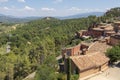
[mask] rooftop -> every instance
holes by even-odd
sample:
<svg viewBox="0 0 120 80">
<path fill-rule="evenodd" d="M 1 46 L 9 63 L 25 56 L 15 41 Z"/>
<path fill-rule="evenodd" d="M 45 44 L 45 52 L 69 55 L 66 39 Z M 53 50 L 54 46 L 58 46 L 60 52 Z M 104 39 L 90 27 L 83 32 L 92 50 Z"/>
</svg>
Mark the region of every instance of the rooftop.
<svg viewBox="0 0 120 80">
<path fill-rule="evenodd" d="M 113 31 L 107 31 L 106 33 L 110 34 L 109 33 L 115 34 L 117 32 Z"/>
<path fill-rule="evenodd" d="M 115 21 L 117 22 L 113 22 L 116 24 L 120 24 L 120 21 Z"/>
<path fill-rule="evenodd" d="M 93 28 L 93 30 L 101 31 L 105 30 L 98 27 L 97 28 Z"/>
<path fill-rule="evenodd" d="M 105 54 L 99 52 L 95 52 L 87 55 L 78 56 L 74 56 L 70 57 L 75 64 L 79 69 L 81 71 L 82 71 L 95 67 L 97 67 L 104 64 L 109 61 L 109 58 L 106 57 Z"/>
<path fill-rule="evenodd" d="M 111 24 L 107 24 L 103 26 L 100 25 L 92 29 L 95 30 L 101 31 L 108 30 L 113 30 L 114 28 Z"/>
<path fill-rule="evenodd" d="M 117 33 L 117 34 L 110 36 L 117 39 L 120 39 L 120 33 Z"/>
</svg>

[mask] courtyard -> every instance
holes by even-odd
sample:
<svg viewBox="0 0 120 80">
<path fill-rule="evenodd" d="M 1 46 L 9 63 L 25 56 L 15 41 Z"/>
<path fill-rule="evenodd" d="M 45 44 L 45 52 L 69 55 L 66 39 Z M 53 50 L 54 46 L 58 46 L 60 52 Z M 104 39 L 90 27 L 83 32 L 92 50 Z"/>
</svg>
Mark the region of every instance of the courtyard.
<svg viewBox="0 0 120 80">
<path fill-rule="evenodd" d="M 120 80 L 120 62 L 115 66 L 113 66 L 107 69 L 106 71 L 97 73 L 97 74 L 89 76 L 83 79 L 79 79 L 82 80 Z"/>
</svg>

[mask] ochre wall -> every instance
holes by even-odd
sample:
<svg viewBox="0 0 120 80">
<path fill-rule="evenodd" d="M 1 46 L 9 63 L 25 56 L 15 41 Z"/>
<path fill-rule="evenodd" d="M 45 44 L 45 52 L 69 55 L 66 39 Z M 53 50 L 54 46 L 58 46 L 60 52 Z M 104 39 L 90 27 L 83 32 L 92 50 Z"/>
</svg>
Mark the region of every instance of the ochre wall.
<svg viewBox="0 0 120 80">
<path fill-rule="evenodd" d="M 78 45 L 72 48 L 72 56 L 79 55 L 78 53 L 80 50 L 80 45 Z"/>
<path fill-rule="evenodd" d="M 76 46 L 66 49 L 64 49 L 62 50 L 62 54 L 63 58 L 65 54 L 66 56 L 68 51 L 69 53 L 70 51 L 70 56 L 80 55 L 79 54 L 81 45 L 80 47 L 80 45 L 76 45 Z"/>
<path fill-rule="evenodd" d="M 106 63 L 101 66 L 101 71 L 103 71 L 107 69 L 108 69 L 108 63 Z"/>
<path fill-rule="evenodd" d="M 102 36 L 102 32 L 101 31 L 97 31 L 93 30 L 92 33 L 93 38 L 94 37 L 98 37 Z"/>
<path fill-rule="evenodd" d="M 110 39 L 110 43 L 111 45 L 115 45 L 119 44 L 120 40 L 118 39 L 116 39 L 112 37 Z"/>
<path fill-rule="evenodd" d="M 83 72 L 80 72 L 79 77 L 82 78 L 93 74 L 99 71 L 99 68 L 92 68 L 94 69 L 87 70 Z"/>
<path fill-rule="evenodd" d="M 102 66 L 95 68 L 90 69 L 82 72 L 80 72 L 79 77 L 82 78 L 96 73 L 100 71 L 106 71 L 104 70 L 108 69 L 108 63 L 103 64 Z"/>
</svg>

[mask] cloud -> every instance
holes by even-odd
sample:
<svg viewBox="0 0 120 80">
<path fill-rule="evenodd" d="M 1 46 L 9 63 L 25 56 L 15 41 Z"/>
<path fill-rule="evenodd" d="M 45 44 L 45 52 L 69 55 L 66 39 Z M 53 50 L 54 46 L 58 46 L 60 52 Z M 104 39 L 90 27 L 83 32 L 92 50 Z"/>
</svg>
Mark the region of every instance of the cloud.
<svg viewBox="0 0 120 80">
<path fill-rule="evenodd" d="M 7 7 L 3 7 L 4 10 L 11 10 Z"/>
<path fill-rule="evenodd" d="M 18 0 L 18 2 L 25 2 L 25 0 Z"/>
<path fill-rule="evenodd" d="M 96 8 L 94 9 L 88 9 L 84 11 L 91 12 L 103 12 L 107 10 L 103 9 Z"/>
<path fill-rule="evenodd" d="M 79 11 L 82 10 L 82 9 L 75 7 L 73 7 L 67 10 L 75 11 Z"/>
<path fill-rule="evenodd" d="M 58 3 L 63 2 L 63 0 L 54 0 L 54 3 Z"/>
<path fill-rule="evenodd" d="M 106 8 L 106 10 L 110 10 L 110 8 Z"/>
<path fill-rule="evenodd" d="M 4 2 L 8 2 L 8 0 L 0 0 L 0 3 Z"/>
<path fill-rule="evenodd" d="M 27 10 L 34 11 L 35 9 L 31 7 L 27 6 L 26 7 L 25 5 L 24 10 Z"/>
<path fill-rule="evenodd" d="M 102 9 L 97 8 L 93 9 L 88 9 L 90 8 L 82 9 L 77 7 L 73 7 L 67 10 L 71 11 L 84 12 L 104 12 L 104 10 Z"/>
<path fill-rule="evenodd" d="M 42 11 L 57 11 L 53 8 L 41 8 Z"/>
<path fill-rule="evenodd" d="M 11 9 L 5 6 L 6 7 L 0 7 L 0 11 L 2 12 L 6 11 L 11 10 Z"/>
</svg>

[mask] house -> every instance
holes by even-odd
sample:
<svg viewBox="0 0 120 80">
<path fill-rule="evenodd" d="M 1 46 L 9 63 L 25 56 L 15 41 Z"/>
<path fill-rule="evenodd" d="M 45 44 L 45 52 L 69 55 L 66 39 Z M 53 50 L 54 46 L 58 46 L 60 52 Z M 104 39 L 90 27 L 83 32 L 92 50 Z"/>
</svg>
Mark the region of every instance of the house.
<svg viewBox="0 0 120 80">
<path fill-rule="evenodd" d="M 65 58 L 67 56 L 76 56 L 81 54 L 81 45 L 80 44 L 72 47 L 67 48 L 63 48 L 62 51 L 62 57 Z"/>
<path fill-rule="evenodd" d="M 82 38 L 84 37 L 82 36 L 87 37 L 91 34 L 89 31 L 85 30 L 81 30 L 77 32 L 76 33 L 76 37 L 78 38 Z"/>
<path fill-rule="evenodd" d="M 91 31 L 92 34 L 90 35 L 93 37 L 100 37 L 104 35 L 104 30 L 98 27 L 97 28 L 93 28 Z"/>
<path fill-rule="evenodd" d="M 105 32 L 106 36 L 111 36 L 117 33 L 114 31 L 107 31 Z"/>
<path fill-rule="evenodd" d="M 117 33 L 117 34 L 110 36 L 110 39 L 109 44 L 114 45 L 118 45 L 120 42 L 120 33 Z"/>
<path fill-rule="evenodd" d="M 98 38 L 102 36 L 110 36 L 116 33 L 114 30 L 114 26 L 113 28 L 112 24 L 106 24 L 102 25 L 98 25 L 88 30 L 82 30 L 78 32 L 76 32 L 76 36 L 79 38 L 83 38 L 85 36 L 90 36 L 94 38 Z"/>
<path fill-rule="evenodd" d="M 92 74 L 94 74 L 98 72 L 106 70 L 108 68 L 108 64 L 109 58 L 106 57 L 105 54 L 98 52 L 94 52 L 96 53 L 87 54 L 87 55 L 73 56 L 70 57 L 71 61 L 71 73 L 75 74 L 79 74 L 80 78 L 82 78 L 88 76 Z M 67 66 L 66 68 L 67 64 L 65 62 L 65 71 L 67 71 Z"/>
<path fill-rule="evenodd" d="M 94 28 L 91 29 L 92 33 L 92 36 L 95 37 L 106 36 L 110 36 L 114 34 L 115 34 L 114 27 L 113 28 L 112 24 L 107 24 L 104 26 L 98 26 Z"/>
<path fill-rule="evenodd" d="M 114 22 L 114 29 L 116 33 L 120 31 L 120 21 L 116 21 L 118 22 Z"/>
<path fill-rule="evenodd" d="M 63 48 L 62 51 L 62 55 L 63 59 L 66 57 L 70 56 L 74 56 L 85 55 L 87 50 L 92 43 L 90 43 L 80 42 L 82 43 L 75 46 L 67 48 Z"/>
</svg>

